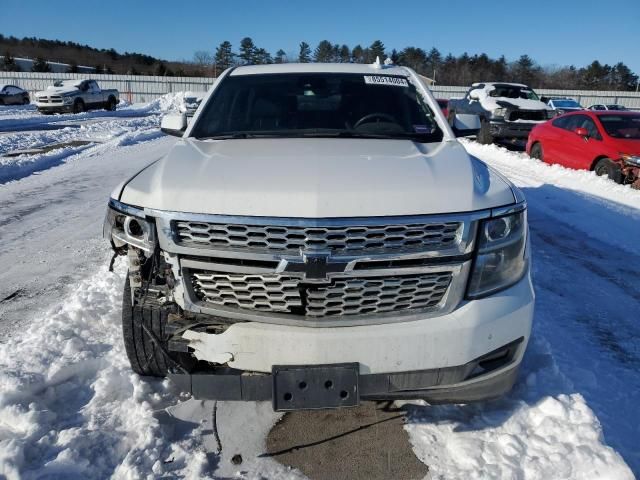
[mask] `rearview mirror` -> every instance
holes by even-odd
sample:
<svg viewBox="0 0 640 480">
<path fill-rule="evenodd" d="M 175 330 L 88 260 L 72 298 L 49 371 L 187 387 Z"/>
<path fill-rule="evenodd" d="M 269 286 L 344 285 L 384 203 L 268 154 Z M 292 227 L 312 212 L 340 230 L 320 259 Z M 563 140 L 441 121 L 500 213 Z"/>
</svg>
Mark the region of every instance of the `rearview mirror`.
<svg viewBox="0 0 640 480">
<path fill-rule="evenodd" d="M 452 127 L 453 132 L 456 137 L 462 137 L 476 135 L 480 129 L 481 124 L 479 115 L 469 114 L 455 114 Z"/>
<path fill-rule="evenodd" d="M 161 121 L 161 131 L 166 134 L 181 137 L 184 133 L 186 129 L 187 125 L 187 118 L 185 113 L 179 114 L 174 113 L 172 114 L 168 114 L 163 117 Z"/>
<path fill-rule="evenodd" d="M 579 127 L 574 130 L 574 131 L 576 134 L 582 137 L 586 137 L 585 138 L 589 137 L 589 134 L 587 129 L 582 127 Z"/>
<path fill-rule="evenodd" d="M 469 92 L 469 98 L 471 98 L 473 100 L 479 100 L 479 98 L 480 98 L 478 89 L 474 89 Z"/>
</svg>

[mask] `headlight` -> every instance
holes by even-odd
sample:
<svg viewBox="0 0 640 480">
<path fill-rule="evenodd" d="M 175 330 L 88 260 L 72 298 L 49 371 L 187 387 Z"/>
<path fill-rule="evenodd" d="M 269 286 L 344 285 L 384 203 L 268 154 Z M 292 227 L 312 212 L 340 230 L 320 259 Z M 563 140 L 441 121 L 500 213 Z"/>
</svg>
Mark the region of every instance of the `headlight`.
<svg viewBox="0 0 640 480">
<path fill-rule="evenodd" d="M 553 110 L 547 110 L 546 113 L 547 119 L 549 119 L 553 118 L 557 115 L 562 114 L 565 112 L 561 110 L 558 110 L 557 112 Z"/>
<path fill-rule="evenodd" d="M 505 108 L 498 108 L 493 110 L 492 115 L 494 117 L 503 117 L 506 115 L 507 109 Z"/>
<path fill-rule="evenodd" d="M 74 99 L 74 97 L 70 96 L 66 96 L 64 98 L 63 96 L 63 101 L 66 105 L 67 104 L 73 103 Z"/>
<path fill-rule="evenodd" d="M 522 210 L 516 213 L 487 219 L 480 222 L 478 237 L 478 252 L 475 260 L 468 287 L 467 298 L 479 298 L 509 287 L 519 281 L 526 272 L 528 264 L 528 253 L 526 248 L 527 238 L 527 221 L 526 210 L 524 206 Z"/>
<path fill-rule="evenodd" d="M 623 159 L 626 164 L 633 166 L 640 167 L 640 156 L 627 154 L 621 154 L 621 158 Z"/>
<path fill-rule="evenodd" d="M 110 199 L 103 227 L 103 236 L 107 239 L 113 242 L 116 247 L 121 247 L 128 244 L 150 253 L 154 251 L 156 243 L 155 226 L 153 222 L 147 219 L 142 209 L 121 203 L 113 199 Z"/>
</svg>

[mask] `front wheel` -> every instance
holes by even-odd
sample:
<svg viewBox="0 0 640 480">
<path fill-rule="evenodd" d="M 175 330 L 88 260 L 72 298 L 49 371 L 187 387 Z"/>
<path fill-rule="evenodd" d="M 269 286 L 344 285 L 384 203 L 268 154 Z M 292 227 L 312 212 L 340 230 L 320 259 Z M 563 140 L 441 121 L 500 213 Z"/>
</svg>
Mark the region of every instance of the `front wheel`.
<svg viewBox="0 0 640 480">
<path fill-rule="evenodd" d="M 127 275 L 124 288 L 122 310 L 122 327 L 125 350 L 133 371 L 140 375 L 158 377 L 165 377 L 172 369 L 189 370 L 195 365 L 195 360 L 190 354 L 168 352 L 168 339 L 167 328 L 168 315 L 172 312 L 172 308 L 151 303 L 139 305 L 132 305 L 130 283 Z"/>
<path fill-rule="evenodd" d="M 117 103 L 115 99 L 116 98 L 110 97 L 107 101 L 105 105 L 105 110 L 110 111 L 115 111 L 116 109 Z"/>
<path fill-rule="evenodd" d="M 594 169 L 595 173 L 599 176 L 606 176 L 617 183 L 621 184 L 623 180 L 622 170 L 619 164 L 607 158 L 602 158 L 604 159 L 599 160 Z"/>
<path fill-rule="evenodd" d="M 85 106 L 83 101 L 81 100 L 76 100 L 73 106 L 73 113 L 81 113 L 85 111 Z"/>
<path fill-rule="evenodd" d="M 544 161 L 544 155 L 542 145 L 538 142 L 537 142 L 531 147 L 530 157 L 542 161 Z"/>
<path fill-rule="evenodd" d="M 490 124 L 487 120 L 482 120 L 480 129 L 477 136 L 477 141 L 481 144 L 487 145 L 492 144 L 494 140 L 493 136 L 490 131 Z"/>
</svg>

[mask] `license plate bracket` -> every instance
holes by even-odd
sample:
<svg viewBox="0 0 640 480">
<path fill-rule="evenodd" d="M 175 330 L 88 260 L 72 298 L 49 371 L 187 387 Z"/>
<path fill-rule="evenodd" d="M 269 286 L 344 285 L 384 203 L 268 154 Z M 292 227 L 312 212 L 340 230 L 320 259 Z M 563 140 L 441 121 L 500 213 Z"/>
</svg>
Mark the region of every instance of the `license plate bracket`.
<svg viewBox="0 0 640 480">
<path fill-rule="evenodd" d="M 345 363 L 340 364 L 292 366 L 286 365 L 276 365 L 272 367 L 273 389 L 273 407 L 275 411 L 289 411 L 311 409 L 325 409 L 345 407 L 351 407 L 359 405 L 359 390 L 358 383 L 359 363 Z"/>
</svg>

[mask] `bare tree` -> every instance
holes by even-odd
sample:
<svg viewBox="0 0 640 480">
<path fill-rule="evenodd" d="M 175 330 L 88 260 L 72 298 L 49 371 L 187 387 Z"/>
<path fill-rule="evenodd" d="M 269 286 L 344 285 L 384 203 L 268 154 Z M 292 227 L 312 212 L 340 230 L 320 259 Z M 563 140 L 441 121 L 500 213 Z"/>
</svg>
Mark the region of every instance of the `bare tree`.
<svg viewBox="0 0 640 480">
<path fill-rule="evenodd" d="M 209 71 L 214 63 L 214 57 L 210 52 L 202 50 L 194 52 L 193 61 L 194 63 L 203 74 Z"/>
</svg>

